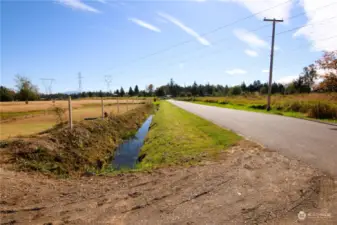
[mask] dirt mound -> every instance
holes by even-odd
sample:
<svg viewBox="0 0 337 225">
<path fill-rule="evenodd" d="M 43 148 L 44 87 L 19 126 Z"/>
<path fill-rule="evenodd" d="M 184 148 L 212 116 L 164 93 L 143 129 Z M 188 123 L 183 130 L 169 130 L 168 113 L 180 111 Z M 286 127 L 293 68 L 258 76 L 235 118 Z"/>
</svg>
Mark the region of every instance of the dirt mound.
<svg viewBox="0 0 337 225">
<path fill-rule="evenodd" d="M 15 139 L 3 144 L 0 153 L 2 158 L 1 163 L 6 164 L 12 168 L 27 171 L 38 171 L 47 174 L 57 175 L 62 177 L 66 176 L 79 174 L 90 168 L 95 168 L 100 169 L 108 160 L 116 147 L 124 138 L 137 129 L 146 118 L 152 109 L 152 105 L 145 105 L 120 116 L 113 116 L 109 117 L 104 120 L 99 119 L 91 121 L 84 121 L 75 124 L 71 131 L 66 124 L 60 125 L 42 134 L 25 138 Z"/>
<path fill-rule="evenodd" d="M 224 152 L 220 161 L 204 161 L 202 165 L 187 167 L 159 169 L 150 173 L 135 173 L 116 176 L 96 176 L 87 178 L 63 180 L 47 179 L 42 178 L 37 175 L 0 170 L 3 185 L 1 193 L 0 214 L 4 223 L 28 224 L 150 224 L 298 224 L 299 220 L 298 214 L 301 210 L 305 213 L 304 224 L 337 224 L 337 181 L 298 161 L 287 158 L 276 152 L 265 150 L 260 147 L 244 142 Z"/>
</svg>

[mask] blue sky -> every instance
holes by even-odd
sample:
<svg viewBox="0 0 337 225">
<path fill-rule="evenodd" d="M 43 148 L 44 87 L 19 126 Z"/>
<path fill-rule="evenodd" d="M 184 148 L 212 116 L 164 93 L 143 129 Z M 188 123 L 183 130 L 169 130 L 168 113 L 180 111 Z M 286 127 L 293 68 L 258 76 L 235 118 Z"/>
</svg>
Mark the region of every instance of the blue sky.
<svg viewBox="0 0 337 225">
<path fill-rule="evenodd" d="M 289 81 L 298 75 L 303 67 L 315 61 L 322 54 L 321 50 L 333 50 L 337 48 L 337 25 L 336 20 L 337 0 L 318 1 L 314 0 L 289 1 L 283 0 L 234 0 L 144 1 L 75 0 L 35 1 L 15 1 L 3 0 L 1 4 L 1 84 L 14 89 L 14 76 L 18 74 L 28 77 L 44 92 L 44 87 L 40 78 L 54 78 L 53 92 L 78 91 L 78 71 L 84 77 L 82 81 L 83 90 L 107 90 L 105 76 L 111 76 L 111 89 L 138 85 L 141 89 L 151 83 L 157 86 L 165 84 L 172 78 L 179 84 L 206 83 L 236 85 L 243 81 L 247 83 L 257 80 L 266 81 L 268 77 L 270 47 L 271 24 L 263 21 L 264 16 L 282 18 L 286 21 L 277 25 L 276 33 L 287 31 L 276 36 L 276 44 L 274 80 L 284 82 Z M 243 20 L 241 19 L 262 11 L 263 12 Z M 234 20 L 238 22 L 229 26 Z"/>
</svg>

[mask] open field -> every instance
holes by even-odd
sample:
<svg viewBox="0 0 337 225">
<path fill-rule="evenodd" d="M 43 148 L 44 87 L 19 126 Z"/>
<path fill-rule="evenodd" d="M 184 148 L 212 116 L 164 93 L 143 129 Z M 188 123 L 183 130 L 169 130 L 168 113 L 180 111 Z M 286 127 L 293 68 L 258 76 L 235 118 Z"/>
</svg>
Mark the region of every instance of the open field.
<svg viewBox="0 0 337 225">
<path fill-rule="evenodd" d="M 269 113 L 299 118 L 309 118 L 322 120 L 337 123 L 337 93 L 323 94 L 314 93 L 312 94 L 284 95 L 273 95 L 272 98 L 271 105 L 272 109 L 268 112 L 266 110 L 266 96 L 256 95 L 221 97 L 200 97 L 178 98 L 179 100 L 190 101 L 200 104 L 215 106 L 234 109 L 259 112 Z"/>
<path fill-rule="evenodd" d="M 7 113 L 11 112 L 15 113 L 20 112 L 31 112 L 42 111 L 42 112 L 50 110 L 54 107 L 68 108 L 68 101 L 64 100 L 56 100 L 55 102 L 51 101 L 30 101 L 29 104 L 25 104 L 25 102 L 0 102 L 1 112 L 2 113 Z M 100 105 L 101 100 L 99 99 L 82 99 L 78 100 L 72 100 L 72 105 L 74 109 L 89 106 L 96 106 Z M 126 99 L 128 98 L 120 98 L 118 101 L 119 103 L 124 104 L 129 103 L 127 104 L 134 103 L 142 103 L 147 101 L 143 99 L 133 98 Z M 117 99 L 113 99 L 109 98 L 110 99 L 104 99 L 104 103 L 108 105 L 111 104 L 115 104 L 117 103 Z"/>
<path fill-rule="evenodd" d="M 0 126 L 0 140 L 19 135 L 27 135 L 36 133 L 51 128 L 58 122 L 58 118 L 53 109 L 53 103 L 50 101 L 46 102 L 40 101 L 31 102 L 27 105 L 23 102 L 5 103 L 1 104 L 1 114 L 7 116 L 6 119 L 2 119 Z M 73 106 L 73 121 L 80 121 L 86 118 L 101 117 L 101 106 L 100 100 L 75 100 L 72 102 Z M 115 100 L 105 100 L 104 103 L 105 104 L 104 111 L 109 113 L 117 114 L 118 108 Z M 119 114 L 140 106 L 140 104 L 127 104 L 127 103 L 132 103 L 132 100 L 123 100 L 119 106 Z M 66 109 L 68 102 L 66 101 L 57 101 L 54 105 Z M 63 116 L 63 120 L 67 122 L 67 110 Z M 135 101 L 133 103 L 142 103 L 142 100 Z"/>
<path fill-rule="evenodd" d="M 161 101 L 159 110 L 154 117 L 150 131 L 141 152 L 143 159 L 139 165 L 139 168 L 153 168 L 163 166 L 174 165 L 193 164 L 201 161 L 202 159 L 216 157 L 218 154 L 234 144 L 242 138 L 230 131 L 223 129 L 212 123 L 190 113 L 181 109 L 166 101 Z"/>
</svg>

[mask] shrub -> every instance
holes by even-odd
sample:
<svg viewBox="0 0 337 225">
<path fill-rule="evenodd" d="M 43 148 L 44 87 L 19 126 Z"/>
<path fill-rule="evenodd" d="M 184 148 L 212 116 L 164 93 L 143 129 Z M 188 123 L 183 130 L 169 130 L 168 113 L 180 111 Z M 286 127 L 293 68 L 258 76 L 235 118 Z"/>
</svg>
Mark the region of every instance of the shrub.
<svg viewBox="0 0 337 225">
<path fill-rule="evenodd" d="M 263 104 L 265 105 L 253 105 L 249 106 L 249 108 L 258 109 L 266 109 L 267 107 L 267 105 Z"/>
<path fill-rule="evenodd" d="M 284 106 L 279 108 L 284 108 L 285 111 L 291 111 L 296 112 L 307 113 L 309 110 L 311 106 L 311 105 L 306 102 L 300 101 L 294 101 L 292 102 L 288 102 L 284 103 Z"/>
<path fill-rule="evenodd" d="M 229 101 L 225 100 L 219 100 L 218 103 L 221 104 L 229 104 Z"/>
<path fill-rule="evenodd" d="M 288 106 L 288 110 L 290 111 L 299 112 L 301 107 L 301 103 L 297 101 L 293 102 L 291 102 Z"/>
<path fill-rule="evenodd" d="M 318 102 L 310 107 L 308 114 L 309 117 L 319 119 L 337 119 L 337 107 L 326 103 L 322 103 Z"/>
<path fill-rule="evenodd" d="M 57 118 L 57 123 L 63 123 L 64 119 L 64 115 L 67 110 L 61 107 L 55 106 L 52 111 L 54 112 Z"/>
<path fill-rule="evenodd" d="M 211 99 L 207 99 L 203 102 L 214 103 L 218 103 L 218 101 L 216 100 Z"/>
</svg>

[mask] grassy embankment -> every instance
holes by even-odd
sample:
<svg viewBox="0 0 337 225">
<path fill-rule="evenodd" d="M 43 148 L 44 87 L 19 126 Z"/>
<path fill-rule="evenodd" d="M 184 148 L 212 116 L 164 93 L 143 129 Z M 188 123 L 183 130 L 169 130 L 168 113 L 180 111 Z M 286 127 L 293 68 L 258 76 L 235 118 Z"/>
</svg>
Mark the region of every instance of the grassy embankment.
<svg viewBox="0 0 337 225">
<path fill-rule="evenodd" d="M 166 101 L 161 101 L 159 110 L 155 115 L 151 127 L 144 145 L 139 156 L 144 157 L 138 165 L 138 169 L 152 169 L 152 168 L 175 165 L 189 165 L 197 163 L 206 158 L 216 158 L 217 154 L 234 144 L 242 138 L 230 131 L 223 129 L 212 123 L 179 108 Z"/>
<path fill-rule="evenodd" d="M 313 94 L 291 95 L 278 95 L 272 96 L 271 110 L 266 112 L 266 96 L 253 95 L 233 97 L 204 97 L 178 98 L 178 100 L 188 101 L 199 104 L 228 108 L 249 111 L 267 113 L 281 115 L 298 118 L 309 119 L 314 119 L 328 122 L 337 123 L 337 93 L 332 93 L 330 94 Z"/>
<path fill-rule="evenodd" d="M 13 169 L 27 171 L 37 171 L 45 174 L 56 175 L 61 177 L 65 177 L 73 175 L 75 176 L 93 168 L 99 169 L 110 163 L 110 158 L 117 146 L 121 143 L 123 139 L 128 137 L 130 133 L 138 129 L 143 122 L 152 111 L 152 105 L 146 104 L 124 114 L 116 116 L 112 116 L 103 120 L 100 119 L 92 121 L 82 121 L 75 124 L 73 130 L 69 130 L 68 125 L 59 125 L 50 130 L 39 135 L 35 135 L 8 141 L 2 141 L 0 154 L 1 164 L 6 165 Z"/>
</svg>

